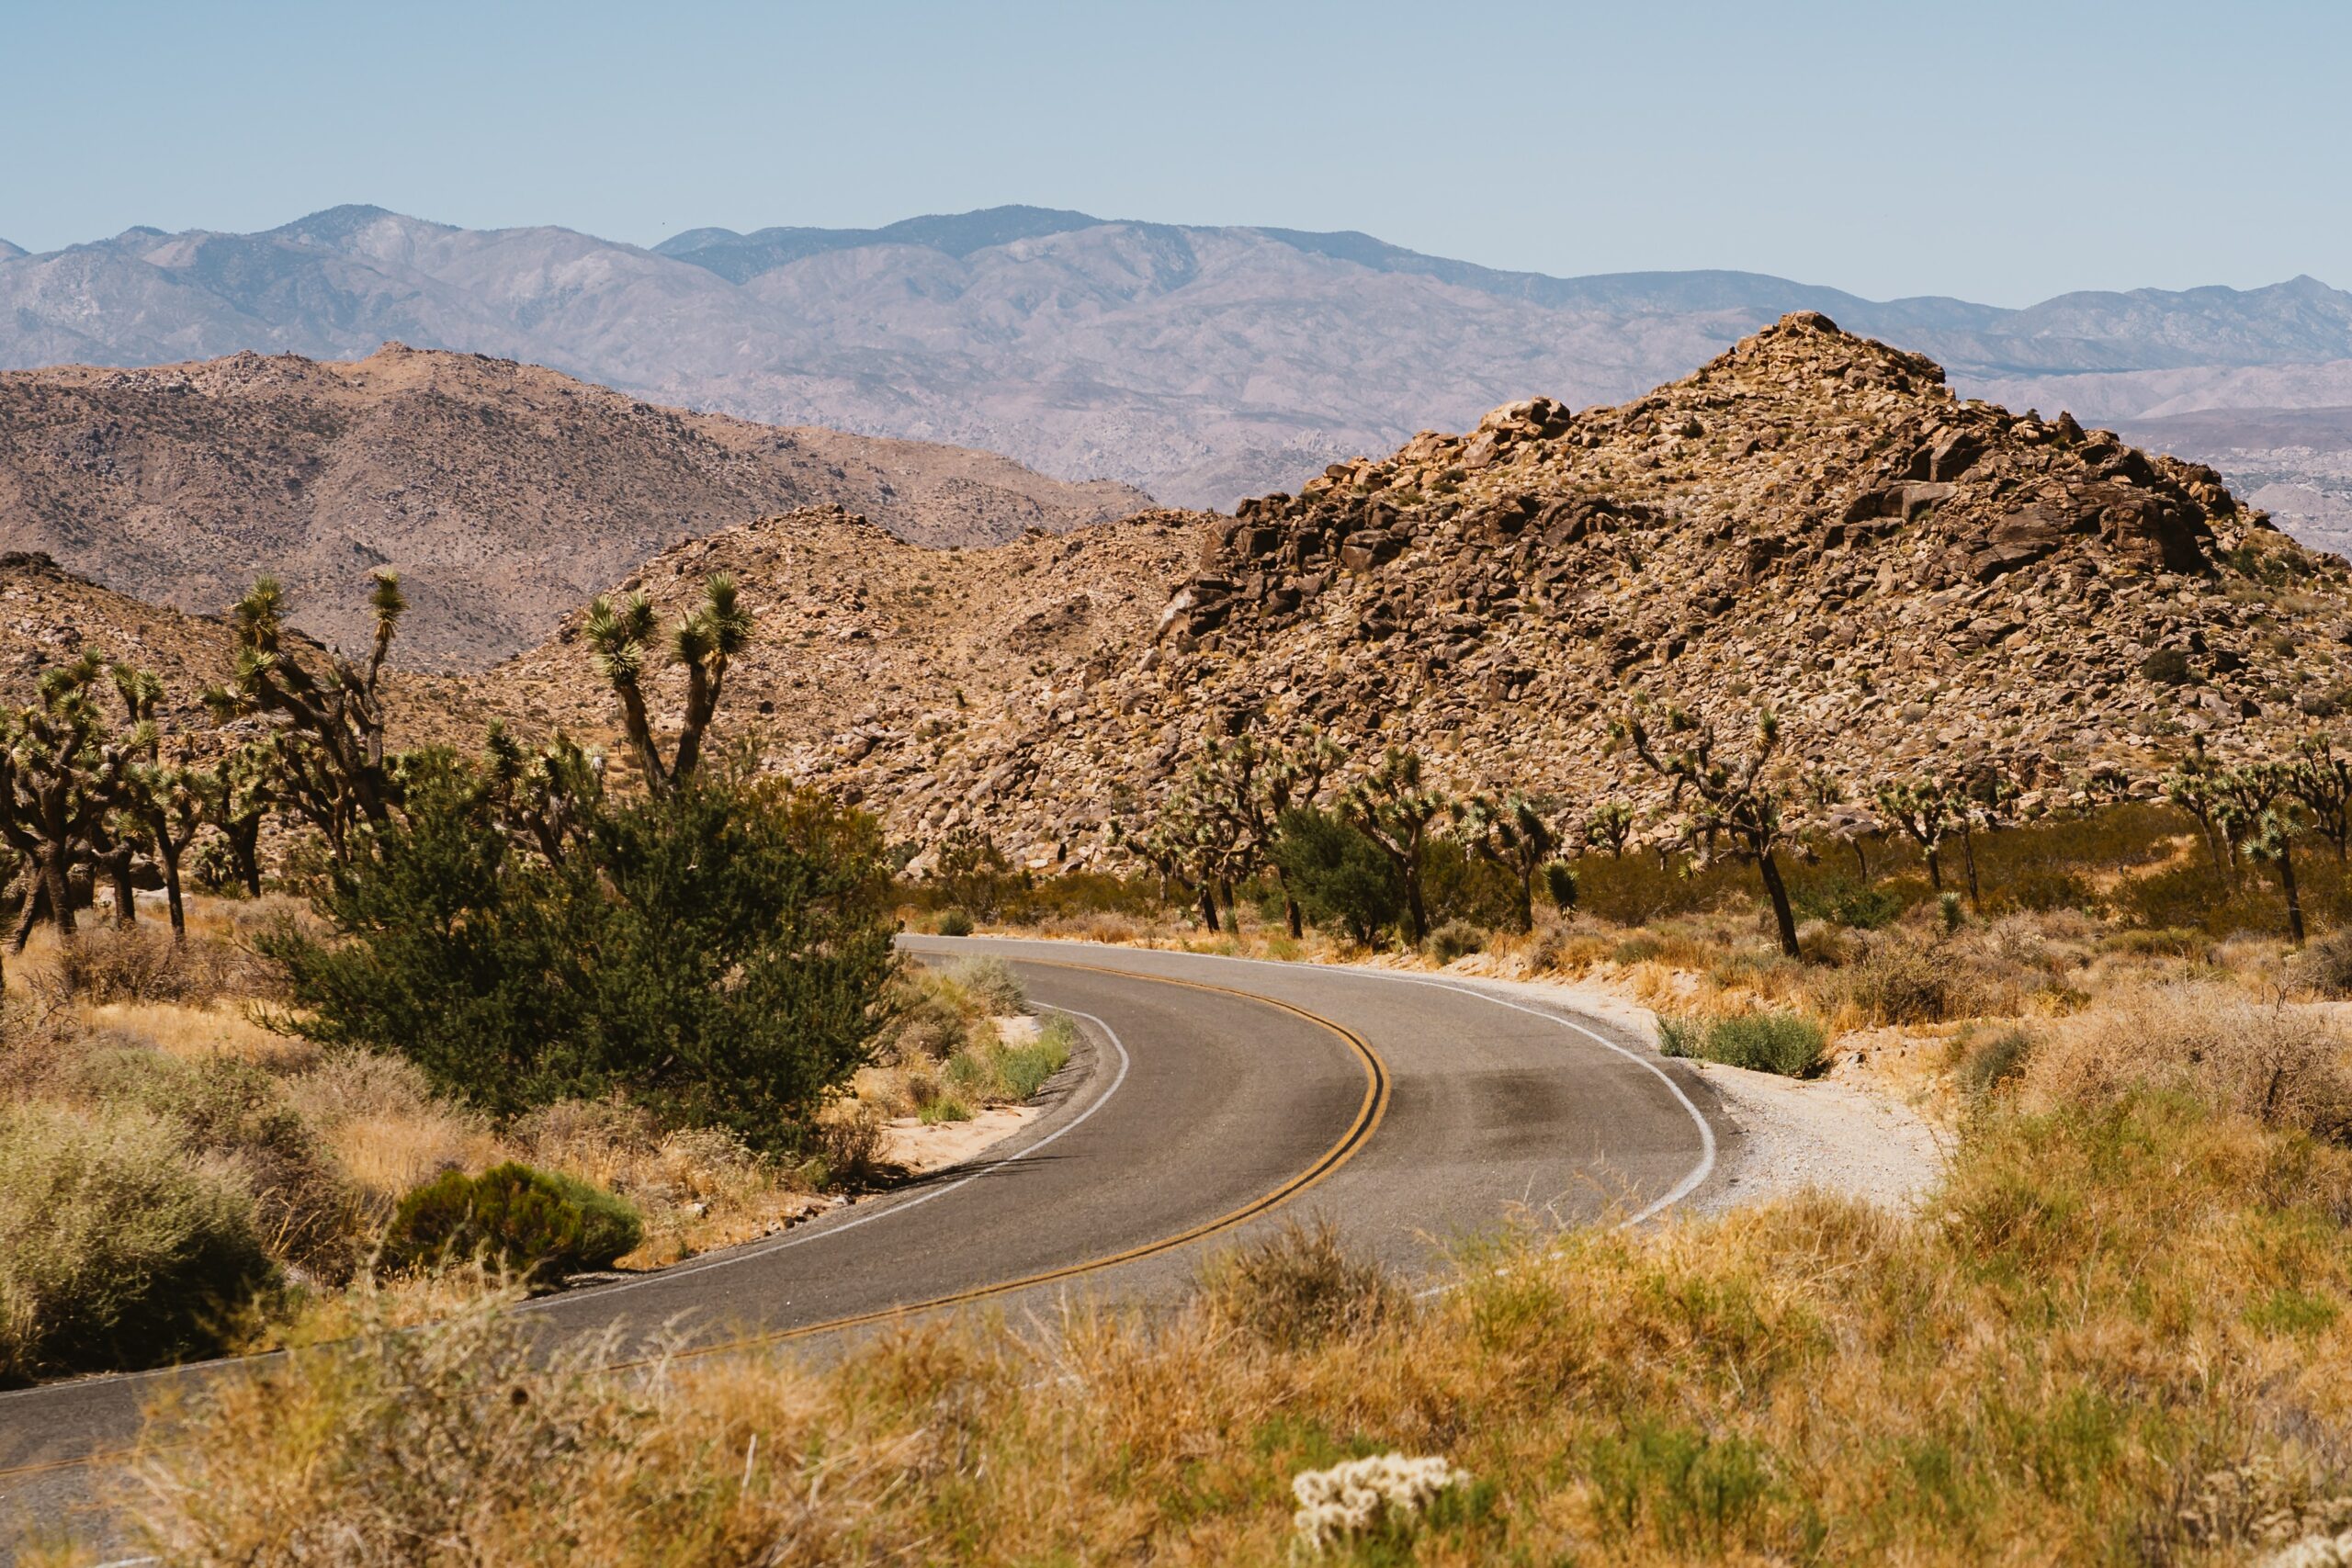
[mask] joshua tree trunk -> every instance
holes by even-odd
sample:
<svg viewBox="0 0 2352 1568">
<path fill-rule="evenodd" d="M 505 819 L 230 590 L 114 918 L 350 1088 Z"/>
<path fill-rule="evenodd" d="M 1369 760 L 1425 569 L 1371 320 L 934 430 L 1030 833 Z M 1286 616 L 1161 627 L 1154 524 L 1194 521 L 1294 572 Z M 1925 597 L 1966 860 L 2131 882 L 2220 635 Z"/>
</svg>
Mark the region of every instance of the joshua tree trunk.
<svg viewBox="0 0 2352 1568">
<path fill-rule="evenodd" d="M 1863 844 L 1859 837 L 1848 839 L 1849 847 L 1857 862 L 1859 877 L 1866 885 L 1870 878 L 1869 867 Z"/>
<path fill-rule="evenodd" d="M 164 879 L 168 914 L 175 945 L 185 946 L 186 931 L 180 866 L 182 846 L 165 831 L 157 834 L 157 852 Z"/>
<path fill-rule="evenodd" d="M 1930 879 L 1931 890 L 1939 895 L 1942 891 L 1939 863 L 1938 851 L 1932 848 L 1927 850 L 1925 855 L 1926 864 Z"/>
<path fill-rule="evenodd" d="M 1532 932 L 1533 925 L 1533 906 L 1532 886 L 1536 869 L 1532 865 L 1522 865 L 1519 870 L 1518 888 L 1516 907 L 1517 931 L 1522 934 Z"/>
<path fill-rule="evenodd" d="M 1408 916 L 1413 944 L 1417 947 L 1428 937 L 1428 920 L 1419 866 L 1415 864 L 1408 866 L 1405 878 Z"/>
<path fill-rule="evenodd" d="M 258 861 L 258 839 L 263 818 L 257 815 L 250 818 L 221 825 L 229 846 L 236 875 L 250 897 L 258 897 L 262 890 Z"/>
<path fill-rule="evenodd" d="M 1972 908 L 1981 911 L 1981 900 L 1977 868 L 1973 852 L 1973 834 L 1965 831 L 1961 834 L 1969 898 Z"/>
<path fill-rule="evenodd" d="M 40 859 L 41 893 L 46 897 L 51 917 L 56 925 L 61 940 L 71 940 L 76 930 L 66 861 L 68 851 L 62 844 L 44 847 Z M 20 935 L 18 944 L 20 951 L 23 940 Z"/>
<path fill-rule="evenodd" d="M 2298 888 L 2292 866 L 2291 852 L 2282 848 L 2277 863 L 2289 918 L 2291 942 L 2298 948 L 2305 942 L 2305 929 Z"/>
<path fill-rule="evenodd" d="M 1199 887 L 1199 905 L 1204 927 L 1207 931 L 1217 932 L 1221 929 L 1213 883 L 1204 881 Z"/>
<path fill-rule="evenodd" d="M 1802 955 L 1798 942 L 1792 910 L 1787 890 L 1772 852 L 1768 850 L 1758 856 L 1759 872 L 1772 905 L 1782 953 L 1791 959 L 1801 959 Z"/>
</svg>

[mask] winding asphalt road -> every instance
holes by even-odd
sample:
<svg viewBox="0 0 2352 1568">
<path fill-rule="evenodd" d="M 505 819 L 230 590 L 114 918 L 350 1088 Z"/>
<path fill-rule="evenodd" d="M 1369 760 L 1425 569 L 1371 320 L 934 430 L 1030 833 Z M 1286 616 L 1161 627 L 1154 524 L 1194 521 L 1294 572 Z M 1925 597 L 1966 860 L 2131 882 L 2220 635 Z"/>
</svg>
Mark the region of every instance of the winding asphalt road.
<svg viewBox="0 0 2352 1568">
<path fill-rule="evenodd" d="M 1291 1214 L 1326 1213 L 1353 1243 L 1414 1276 L 1440 1268 L 1442 1246 L 1519 1215 L 1566 1225 L 1612 1215 L 1634 1224 L 1720 1181 L 1722 1128 L 1704 1080 L 1603 1021 L 1464 980 L 1062 942 L 908 938 L 903 945 L 925 958 L 990 953 L 1013 962 L 1035 1003 L 1076 1018 L 1085 1043 L 1047 1089 L 1045 1113 L 973 1163 L 770 1238 L 629 1280 L 571 1291 L 520 1308 L 567 1337 L 622 1326 L 624 1349 L 668 1325 L 694 1353 L 823 1337 L 983 1300 L 1019 1314 L 1078 1291 L 1154 1303 L 1181 1296 L 1205 1253 Z M 143 1404 L 166 1387 L 232 1374 L 247 1361 L 59 1383 L 0 1395 L 0 1553 L 13 1516 L 55 1518 L 89 1493 L 93 1473 L 134 1441 Z"/>
</svg>

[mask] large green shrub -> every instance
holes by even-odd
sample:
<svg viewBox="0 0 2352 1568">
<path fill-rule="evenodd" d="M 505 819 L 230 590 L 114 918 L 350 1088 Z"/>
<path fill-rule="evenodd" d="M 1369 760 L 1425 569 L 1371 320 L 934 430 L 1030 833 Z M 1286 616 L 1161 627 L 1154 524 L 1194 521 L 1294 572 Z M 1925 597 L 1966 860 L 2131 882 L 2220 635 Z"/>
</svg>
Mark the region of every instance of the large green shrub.
<svg viewBox="0 0 2352 1568">
<path fill-rule="evenodd" d="M 504 1115 L 563 1099 L 623 1095 L 673 1123 L 723 1125 L 757 1150 L 797 1148 L 815 1106 L 871 1056 L 894 966 L 886 853 L 876 822 L 819 794 L 737 768 L 705 768 L 664 795 L 596 807 L 581 844 L 555 863 L 516 847 L 499 829 L 490 792 L 472 769 L 447 758 L 412 767 L 403 818 L 362 832 L 351 864 L 334 868 L 318 907 L 338 933 L 325 941 L 288 928 L 265 940 L 267 951 L 286 965 L 296 1009 L 288 1025 L 311 1038 L 409 1056 L 442 1089 Z"/>
<path fill-rule="evenodd" d="M 35 1105 L 0 1111 L 0 1384 L 67 1372 L 143 1368 L 221 1350 L 246 1303 L 276 1284 L 277 1272 L 255 1231 L 250 1197 L 233 1179 L 208 1172 L 187 1157 L 178 1130 L 153 1115 L 126 1110 L 89 1116 L 57 1107 Z"/>
<path fill-rule="evenodd" d="M 1319 926 L 1337 929 L 1361 943 L 1371 945 L 1405 914 L 1404 883 L 1392 863 L 1364 835 L 1335 815 L 1311 808 L 1296 808 L 1283 813 L 1272 855 L 1307 918 Z"/>
<path fill-rule="evenodd" d="M 510 1161 L 471 1178 L 460 1171 L 447 1171 L 403 1197 L 385 1235 L 382 1258 L 389 1267 L 434 1266 L 479 1258 L 512 1269 L 532 1281 L 548 1282 L 571 1273 L 608 1268 L 641 1240 L 642 1225 L 637 1212 L 618 1197 L 582 1181 Z"/>
</svg>

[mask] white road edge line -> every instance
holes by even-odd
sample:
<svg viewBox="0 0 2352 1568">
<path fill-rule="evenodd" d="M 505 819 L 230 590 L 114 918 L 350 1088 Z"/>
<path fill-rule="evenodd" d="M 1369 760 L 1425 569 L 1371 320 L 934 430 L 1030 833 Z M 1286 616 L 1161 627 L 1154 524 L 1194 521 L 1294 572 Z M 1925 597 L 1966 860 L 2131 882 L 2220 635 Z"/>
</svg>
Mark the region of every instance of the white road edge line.
<svg viewBox="0 0 2352 1568">
<path fill-rule="evenodd" d="M 1035 1005 L 1094 1024 L 1117 1055 L 1119 1065 L 1111 1083 L 1083 1111 L 1046 1136 L 1011 1155 L 990 1162 L 961 1179 L 905 1201 L 880 1205 L 866 1214 L 834 1224 L 805 1228 L 768 1245 L 661 1270 L 572 1297 L 553 1296 L 521 1304 L 517 1311 L 542 1309 L 571 1302 L 601 1300 L 648 1285 L 766 1258 L 775 1253 L 905 1213 L 960 1189 L 1043 1149 L 1085 1122 L 1107 1103 L 1126 1080 L 1132 1059 L 1114 1030 L 1096 1015 L 1041 1002 Z"/>
</svg>

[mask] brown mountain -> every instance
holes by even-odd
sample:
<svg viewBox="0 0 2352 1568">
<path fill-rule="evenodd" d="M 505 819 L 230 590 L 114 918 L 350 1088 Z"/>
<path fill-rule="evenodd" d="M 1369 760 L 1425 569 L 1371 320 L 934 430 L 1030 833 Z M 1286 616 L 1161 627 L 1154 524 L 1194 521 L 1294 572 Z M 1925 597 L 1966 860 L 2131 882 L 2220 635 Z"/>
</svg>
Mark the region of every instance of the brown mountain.
<svg viewBox="0 0 2352 1568">
<path fill-rule="evenodd" d="M 728 702 L 769 716 L 791 770 L 864 796 L 918 840 L 976 820 L 1033 864 L 1103 854 L 1105 825 L 1159 795 L 1201 739 L 1255 712 L 1272 731 L 1419 747 L 1446 784 L 1596 796 L 1628 785 L 1609 728 L 1636 692 L 1690 704 L 1740 738 L 1761 705 L 1781 716 L 1791 766 L 1825 765 L 1861 792 L 1886 769 L 2001 760 L 2047 800 L 2102 763 L 2147 776 L 2193 734 L 2283 742 L 2352 700 L 2352 575 L 2340 558 L 2312 555 L 2233 499 L 2212 470 L 2133 449 L 2110 434 L 1954 399 L 1937 366 L 1799 313 L 1634 402 L 1576 413 L 1540 399 L 1498 409 L 1468 435 L 1421 434 L 1388 458 L 1335 465 L 1299 494 L 1245 502 L 1238 518 L 1161 515 L 986 551 L 918 558 L 846 518 L 804 515 L 739 529 L 665 553 L 638 578 L 660 598 L 683 604 L 709 567 L 734 570 L 759 599 L 764 651 L 736 678 Z M 559 643 L 492 673 L 501 702 L 526 701 L 537 722 L 602 723 L 579 649 Z"/>
<path fill-rule="evenodd" d="M 67 569 L 142 599 L 205 612 L 224 606 L 261 570 L 285 578 L 308 628 L 333 640 L 364 640 L 368 569 L 397 568 L 415 607 L 400 645 L 403 660 L 428 667 L 477 668 L 544 639 L 564 612 L 667 545 L 765 514 L 814 504 L 849 505 L 901 536 L 928 545 L 979 545 L 1127 513 L 1148 500 L 1123 484 L 1055 481 L 991 454 L 809 428 L 777 428 L 659 407 L 534 366 L 391 345 L 352 364 L 252 355 L 140 371 L 70 367 L 0 375 L 0 548 L 48 553 Z"/>
<path fill-rule="evenodd" d="M 1624 405 L 1575 413 L 1542 399 L 1505 406 L 1464 435 L 1424 433 L 1386 458 L 1336 465 L 1301 491 L 1248 502 L 1238 516 L 1159 512 L 975 550 L 924 550 L 842 510 L 801 510 L 671 547 L 621 581 L 677 609 L 718 569 L 738 576 L 759 633 L 729 678 L 728 723 L 763 739 L 779 767 L 865 800 L 918 843 L 977 822 L 1027 864 L 1080 863 L 1108 856 L 1107 826 L 1145 816 L 1200 743 L 1254 715 L 1273 734 L 1329 733 L 1367 760 L 1386 743 L 1419 747 L 1448 786 L 1659 800 L 1611 753 L 1610 724 L 1639 693 L 1692 705 L 1738 739 L 1762 706 L 1781 716 L 1789 770 L 1825 767 L 1859 795 L 1889 771 L 2003 761 L 2044 802 L 2107 766 L 2152 787 L 2152 771 L 2203 734 L 2222 750 L 2286 743 L 2352 705 L 2352 567 L 2299 546 L 2200 467 L 2138 450 L 2109 434 L 1954 398 L 1934 363 L 1848 333 L 1811 313 L 1790 316 L 1676 382 Z M 576 613 L 546 645 L 481 675 L 415 689 L 419 730 L 469 739 L 489 714 L 610 742 L 613 715 L 579 640 Z M 110 596 L 73 612 L 107 635 L 149 612 Z M 26 661 L 27 615 L 0 614 L 0 657 Z M 652 682 L 656 718 L 673 722 L 681 694 L 674 670 Z M 55 625 L 33 640 L 62 654 L 75 637 Z"/>
</svg>

